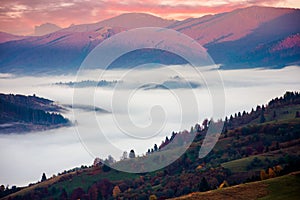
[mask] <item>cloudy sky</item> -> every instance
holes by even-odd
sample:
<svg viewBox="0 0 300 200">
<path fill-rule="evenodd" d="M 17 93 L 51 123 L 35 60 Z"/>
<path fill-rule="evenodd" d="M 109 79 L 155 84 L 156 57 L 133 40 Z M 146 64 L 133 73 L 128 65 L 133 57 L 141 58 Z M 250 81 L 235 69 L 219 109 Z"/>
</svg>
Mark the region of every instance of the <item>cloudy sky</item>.
<svg viewBox="0 0 300 200">
<path fill-rule="evenodd" d="M 255 5 L 281 7 L 300 8 L 300 1 L 292 0 L 1 0 L 0 9 L 0 31 L 8 32 L 10 33 L 27 35 L 33 33 L 34 26 L 48 22 L 56 24 L 62 27 L 67 27 L 72 24 L 93 23 L 124 13 L 133 12 L 141 12 L 148 13 L 170 19 L 176 19 L 180 20 L 190 17 L 199 17 L 204 15 L 230 11 L 234 9 Z"/>
</svg>

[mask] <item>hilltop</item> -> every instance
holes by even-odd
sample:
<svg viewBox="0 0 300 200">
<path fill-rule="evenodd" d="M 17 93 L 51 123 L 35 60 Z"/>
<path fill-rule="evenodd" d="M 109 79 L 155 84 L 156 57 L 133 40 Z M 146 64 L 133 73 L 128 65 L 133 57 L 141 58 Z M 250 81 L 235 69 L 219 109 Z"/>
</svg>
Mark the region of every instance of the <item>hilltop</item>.
<svg viewBox="0 0 300 200">
<path fill-rule="evenodd" d="M 223 131 L 216 145 L 210 153 L 202 159 L 198 158 L 200 148 L 202 144 L 209 126 L 218 123 L 211 120 L 205 120 L 201 125 L 197 124 L 188 131 L 175 132 L 160 145 L 155 145 L 152 150 L 147 151 L 147 155 L 153 163 L 160 159 L 165 159 L 164 152 L 171 152 L 176 153 L 180 144 L 184 144 L 186 138 L 192 135 L 196 136 L 193 142 L 182 156 L 170 165 L 160 170 L 149 173 L 134 174 L 118 171 L 112 168 L 126 162 L 139 163 L 144 157 L 129 158 L 116 162 L 110 157 L 103 161 L 95 159 L 94 165 L 76 168 L 57 174 L 50 178 L 24 188 L 14 188 L 7 190 L 5 194 L 14 193 L 5 198 L 16 199 L 80 199 L 111 199 L 115 198 L 132 199 L 147 199 L 151 196 L 160 199 L 177 197 L 195 192 L 203 192 L 227 185 L 231 186 L 266 179 L 262 184 L 267 183 L 272 178 L 300 170 L 300 153 L 299 149 L 300 139 L 300 93 L 288 92 L 282 97 L 273 99 L 265 105 L 258 105 L 249 112 L 239 112 L 225 119 Z M 253 188 L 250 184 L 250 192 L 256 189 L 255 183 Z M 262 194 L 267 194 L 263 187 Z M 247 187 L 242 185 L 233 188 Z M 169 145 L 171 140 L 175 145 Z M 285 191 L 277 190 L 280 194 Z M 221 193 L 226 193 L 229 189 Z"/>
</svg>

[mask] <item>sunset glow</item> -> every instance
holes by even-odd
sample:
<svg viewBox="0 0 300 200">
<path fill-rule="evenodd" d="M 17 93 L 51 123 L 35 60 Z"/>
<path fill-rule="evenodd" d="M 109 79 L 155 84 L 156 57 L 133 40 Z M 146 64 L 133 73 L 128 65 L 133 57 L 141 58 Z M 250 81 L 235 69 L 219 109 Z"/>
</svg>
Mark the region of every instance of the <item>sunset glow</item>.
<svg viewBox="0 0 300 200">
<path fill-rule="evenodd" d="M 0 7 L 0 31 L 16 34 L 28 35 L 33 33 L 35 26 L 48 22 L 53 23 L 61 27 L 67 27 L 73 24 L 91 23 L 100 21 L 123 13 L 134 12 L 143 12 L 170 19 L 182 20 L 191 17 L 200 17 L 204 15 L 226 12 L 239 8 L 256 5 L 261 6 L 300 8 L 300 2 L 292 0 L 251 0 L 220 0 L 216 1 L 204 0 L 134 0 L 104 0 L 100 1 L 96 0 L 42 0 L 38 1 L 26 0 L 2 0 Z"/>
</svg>

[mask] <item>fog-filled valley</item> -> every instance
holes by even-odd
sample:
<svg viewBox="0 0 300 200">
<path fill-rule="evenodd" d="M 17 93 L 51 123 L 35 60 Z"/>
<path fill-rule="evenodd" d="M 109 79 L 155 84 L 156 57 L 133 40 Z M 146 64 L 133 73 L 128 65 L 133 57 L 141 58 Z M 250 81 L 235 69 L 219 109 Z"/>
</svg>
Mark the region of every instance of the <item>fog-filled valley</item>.
<svg viewBox="0 0 300 200">
<path fill-rule="evenodd" d="M 110 154 L 118 161 L 123 151 L 135 150 L 138 155 L 142 155 L 155 144 L 159 145 L 164 138 L 171 135 L 172 131 L 182 131 L 212 116 L 216 119 L 222 118 L 243 110 L 249 111 L 258 104 L 266 104 L 270 99 L 280 96 L 286 91 L 296 91 L 300 85 L 299 77 L 300 67 L 292 66 L 281 69 L 252 69 L 219 71 L 224 84 L 225 104 L 224 113 L 213 113 L 212 96 L 204 81 L 198 75 L 191 73 L 182 66 L 170 66 L 165 68 L 158 68 L 149 70 L 145 69 L 130 71 L 130 76 L 126 70 L 111 70 L 104 73 L 98 70 L 85 72 L 83 76 L 78 77 L 74 75 L 48 76 L 16 76 L 12 74 L 1 74 L 0 82 L 1 92 L 14 94 L 35 95 L 50 99 L 61 105 L 89 105 L 93 109 L 85 109 L 81 107 L 67 108 L 63 115 L 71 120 L 73 126 L 45 131 L 22 134 L 0 134 L 0 139 L 2 163 L 0 170 L 2 181 L 8 184 L 21 186 L 39 180 L 43 172 L 50 176 L 59 172 L 83 165 L 91 165 L 95 157 L 105 158 Z M 72 87 L 58 83 L 79 82 L 89 80 L 98 81 L 101 73 L 101 80 L 110 81 L 120 81 L 119 86 L 107 87 Z M 172 89 L 157 87 L 137 87 L 150 83 L 161 84 L 172 81 Z M 133 136 L 128 133 L 134 125 L 144 132 L 133 132 Z M 202 71 L 202 76 L 207 77 L 218 71 Z M 109 112 L 93 112 L 94 105 Z M 191 113 L 181 111 L 184 105 L 189 105 Z M 124 97 L 127 103 L 126 108 L 120 97 Z M 126 119 L 127 113 L 132 123 L 127 123 Z M 181 94 L 189 99 L 178 99 Z M 191 87 L 191 82 L 197 84 L 197 87 Z M 139 82 L 138 77 L 142 77 L 143 82 Z"/>
</svg>

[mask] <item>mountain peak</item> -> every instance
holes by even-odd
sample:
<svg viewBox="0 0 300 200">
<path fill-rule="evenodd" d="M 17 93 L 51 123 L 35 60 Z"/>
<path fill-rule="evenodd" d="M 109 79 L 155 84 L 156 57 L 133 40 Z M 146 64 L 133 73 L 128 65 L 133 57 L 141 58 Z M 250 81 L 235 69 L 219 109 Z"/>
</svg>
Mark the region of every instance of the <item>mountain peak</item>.
<svg viewBox="0 0 300 200">
<path fill-rule="evenodd" d="M 121 27 L 127 29 L 139 28 L 144 27 L 165 27 L 169 26 L 175 22 L 177 21 L 173 20 L 169 20 L 165 19 L 146 13 L 124 13 L 122 14 L 96 23 L 88 24 L 74 25 L 62 30 L 63 31 L 70 32 L 80 32 L 93 31 L 100 28 L 105 27 Z"/>
<path fill-rule="evenodd" d="M 165 19 L 146 13 L 125 13 L 115 17 L 99 22 L 99 24 L 103 24 L 113 26 L 117 26 L 117 27 L 121 26 L 129 29 L 133 28 L 146 27 L 165 27 L 170 25 L 175 22 L 177 21 L 173 20 L 169 20 Z"/>
<path fill-rule="evenodd" d="M 50 23 L 45 23 L 38 26 L 35 26 L 34 35 L 37 36 L 45 35 L 50 33 L 55 32 L 61 29 L 62 28 L 54 24 Z"/>
</svg>

